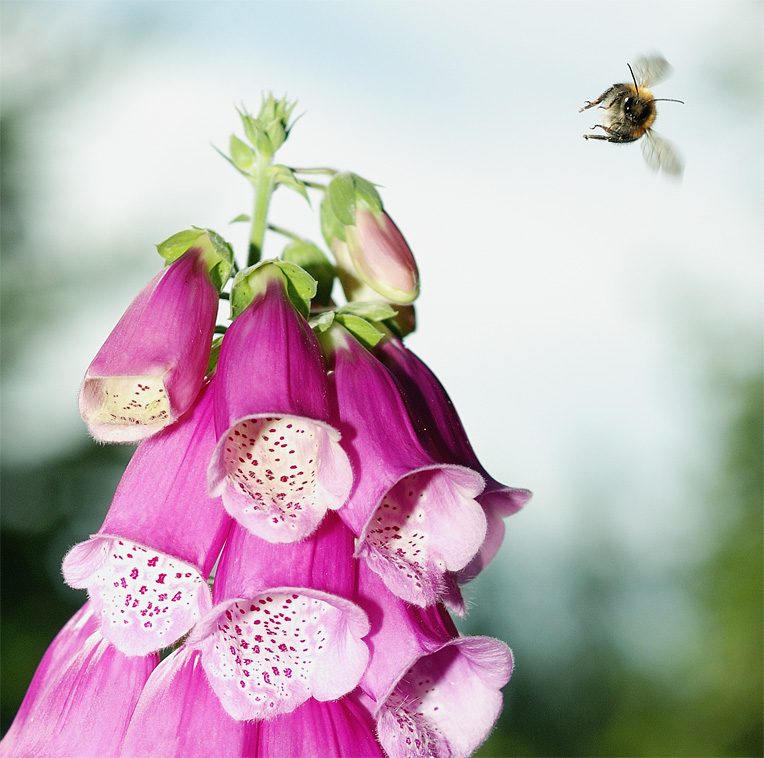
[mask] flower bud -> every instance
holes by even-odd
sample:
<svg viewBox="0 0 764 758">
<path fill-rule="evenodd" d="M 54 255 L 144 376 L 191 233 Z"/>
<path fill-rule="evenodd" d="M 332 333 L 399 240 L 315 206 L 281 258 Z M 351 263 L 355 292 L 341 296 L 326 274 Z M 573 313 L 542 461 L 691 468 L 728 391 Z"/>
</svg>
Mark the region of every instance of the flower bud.
<svg viewBox="0 0 764 758">
<path fill-rule="evenodd" d="M 339 174 L 331 182 L 321 209 L 323 233 L 337 260 L 339 277 L 349 300 L 380 299 L 379 295 L 391 303 L 408 304 L 414 301 L 419 293 L 419 278 L 416 263 L 409 247 L 398 228 L 384 210 L 379 195 L 371 183 L 353 174 Z"/>
</svg>

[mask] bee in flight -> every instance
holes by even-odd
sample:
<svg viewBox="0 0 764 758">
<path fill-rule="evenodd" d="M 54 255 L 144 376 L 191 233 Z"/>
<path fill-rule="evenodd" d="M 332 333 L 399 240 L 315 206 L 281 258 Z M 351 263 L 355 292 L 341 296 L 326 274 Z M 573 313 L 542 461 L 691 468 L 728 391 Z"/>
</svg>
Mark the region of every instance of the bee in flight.
<svg viewBox="0 0 764 758">
<path fill-rule="evenodd" d="M 669 63 L 659 55 L 638 60 L 633 68 L 627 63 L 633 82 L 614 84 L 593 101 L 586 101 L 580 112 L 598 105 L 604 110 L 603 122 L 591 128 L 601 128 L 605 134 L 583 134 L 585 139 L 595 139 L 618 143 L 630 143 L 644 137 L 641 144 L 643 155 L 648 165 L 653 169 L 676 175 L 681 174 L 683 167 L 682 162 L 672 145 L 651 129 L 657 115 L 656 101 L 684 102 L 666 98 L 655 99 L 649 88 L 666 77 L 671 69 Z"/>
</svg>

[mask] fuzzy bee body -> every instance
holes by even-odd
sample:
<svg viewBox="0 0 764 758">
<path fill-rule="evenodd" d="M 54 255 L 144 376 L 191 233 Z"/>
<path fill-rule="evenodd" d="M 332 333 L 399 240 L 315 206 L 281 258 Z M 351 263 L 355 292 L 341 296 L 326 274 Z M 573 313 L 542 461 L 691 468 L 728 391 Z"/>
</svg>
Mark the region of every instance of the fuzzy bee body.
<svg viewBox="0 0 764 758">
<path fill-rule="evenodd" d="M 585 139 L 603 140 L 615 143 L 632 143 L 643 137 L 642 150 L 646 161 L 651 168 L 679 175 L 682 170 L 682 163 L 675 150 L 668 142 L 653 131 L 652 126 L 657 116 L 656 99 L 648 87 L 664 78 L 670 67 L 665 59 L 658 57 L 641 59 L 635 66 L 640 80 L 634 75 L 634 70 L 629 66 L 633 82 L 614 84 L 593 101 L 587 101 L 579 112 L 597 106 L 604 111 L 601 123 L 594 126 L 603 130 L 604 134 L 583 134 Z"/>
</svg>

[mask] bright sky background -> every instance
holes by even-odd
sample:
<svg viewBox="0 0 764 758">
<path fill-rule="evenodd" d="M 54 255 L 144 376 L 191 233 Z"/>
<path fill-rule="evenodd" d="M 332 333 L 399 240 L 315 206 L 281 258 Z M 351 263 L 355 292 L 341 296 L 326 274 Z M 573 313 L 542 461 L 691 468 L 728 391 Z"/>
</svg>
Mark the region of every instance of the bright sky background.
<svg viewBox="0 0 764 758">
<path fill-rule="evenodd" d="M 509 521 L 507 543 L 490 574 L 537 590 L 526 595 L 529 608 L 499 602 L 495 614 L 536 613 L 533 634 L 560 635 L 568 572 L 582 554 L 603 539 L 646 576 L 696 558 L 705 548 L 704 519 L 686 493 L 688 473 L 707 464 L 716 451 L 710 433 L 723 409 L 708 408 L 704 375 L 714 360 L 760 366 L 763 227 L 762 2 L 70 2 L 3 2 L 3 108 L 26 108 L 23 148 L 35 155 L 23 174 L 28 226 L 25 267 L 4 268 L 4 276 L 46 282 L 44 319 L 21 326 L 26 349 L 3 374 L 3 453 L 7 460 L 49 455 L 86 436 L 75 403 L 84 369 L 130 300 L 162 264 L 151 245 L 190 225 L 211 227 L 242 248 L 248 231 L 228 221 L 250 207 L 249 186 L 212 150 L 240 130 L 234 106 L 242 102 L 256 112 L 264 89 L 298 98 L 301 117 L 279 159 L 290 165 L 327 165 L 356 172 L 382 185 L 383 200 L 417 256 L 423 283 L 418 330 L 408 343 L 431 365 L 451 393 L 482 461 L 497 479 L 535 491 L 530 506 Z M 649 172 L 638 146 L 583 141 L 598 112 L 577 113 L 582 104 L 629 75 L 625 64 L 654 49 L 665 54 L 675 70 L 654 92 L 687 104 L 661 103 L 656 127 L 683 155 L 687 166 L 681 183 Z M 318 225 L 303 202 L 282 192 L 274 201 L 272 221 L 319 240 Z M 653 597 L 623 619 L 631 643 L 652 625 L 673 623 L 662 599 Z M 29 103 L 30 89 L 45 99 Z"/>
</svg>

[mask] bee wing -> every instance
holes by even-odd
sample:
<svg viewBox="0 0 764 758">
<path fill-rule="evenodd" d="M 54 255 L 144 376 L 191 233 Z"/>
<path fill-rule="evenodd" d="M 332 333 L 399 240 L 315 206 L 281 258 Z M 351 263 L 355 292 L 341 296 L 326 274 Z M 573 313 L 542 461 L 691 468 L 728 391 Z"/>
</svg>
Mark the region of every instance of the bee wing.
<svg viewBox="0 0 764 758">
<path fill-rule="evenodd" d="M 670 73 L 671 67 L 667 60 L 658 54 L 651 56 L 642 56 L 635 62 L 634 69 L 640 85 L 641 86 L 649 87 L 665 79 Z"/>
<path fill-rule="evenodd" d="M 653 130 L 648 129 L 641 143 L 644 159 L 650 168 L 656 171 L 662 170 L 666 173 L 681 177 L 683 169 L 683 161 L 671 143 L 663 138 Z"/>
</svg>

